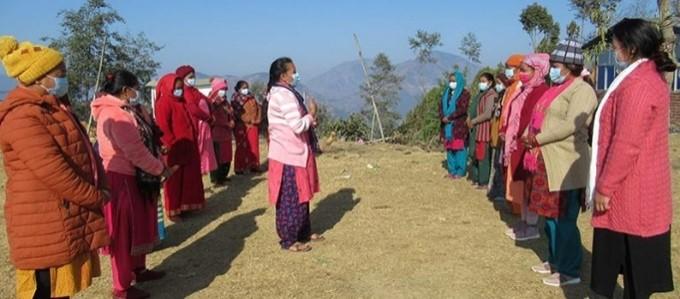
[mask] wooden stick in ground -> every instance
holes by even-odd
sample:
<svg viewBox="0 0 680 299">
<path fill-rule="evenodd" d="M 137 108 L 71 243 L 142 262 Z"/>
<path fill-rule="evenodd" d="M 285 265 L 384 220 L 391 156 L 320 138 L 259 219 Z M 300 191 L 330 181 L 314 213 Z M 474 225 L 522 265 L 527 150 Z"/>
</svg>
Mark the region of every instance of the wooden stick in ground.
<svg viewBox="0 0 680 299">
<path fill-rule="evenodd" d="M 375 99 L 371 85 L 368 79 L 366 82 L 369 91 L 369 96 L 371 100 L 374 112 L 374 115 L 377 121 L 381 136 L 381 139 L 385 139 L 383 127 L 377 107 Z M 355 33 L 354 36 L 355 41 L 358 51 L 358 53 L 363 71 L 367 79 L 369 78 L 369 76 L 365 63 L 362 51 L 360 45 L 358 37 Z"/>
</svg>

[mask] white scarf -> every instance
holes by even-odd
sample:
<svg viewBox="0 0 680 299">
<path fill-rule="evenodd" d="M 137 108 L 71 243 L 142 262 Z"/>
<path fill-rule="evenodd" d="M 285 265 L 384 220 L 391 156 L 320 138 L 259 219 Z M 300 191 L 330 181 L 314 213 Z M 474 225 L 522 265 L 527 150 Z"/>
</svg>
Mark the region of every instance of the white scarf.
<svg viewBox="0 0 680 299">
<path fill-rule="evenodd" d="M 586 192 L 586 206 L 589 210 L 592 206 L 595 195 L 597 175 L 597 165 L 599 145 L 601 114 L 611 95 L 618 87 L 625 78 L 629 75 L 640 65 L 649 59 L 644 58 L 636 61 L 621 72 L 614 80 L 607 91 L 604 97 L 600 103 L 594 118 L 594 125 L 592 143 L 592 148 L 589 172 L 589 178 Z"/>
</svg>

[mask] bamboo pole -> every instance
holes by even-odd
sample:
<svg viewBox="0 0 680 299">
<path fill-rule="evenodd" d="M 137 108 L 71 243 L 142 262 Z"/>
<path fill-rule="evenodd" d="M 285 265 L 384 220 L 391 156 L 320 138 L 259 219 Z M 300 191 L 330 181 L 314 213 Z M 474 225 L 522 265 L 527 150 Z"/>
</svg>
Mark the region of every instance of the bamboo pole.
<svg viewBox="0 0 680 299">
<path fill-rule="evenodd" d="M 373 90 L 369 79 L 368 81 L 369 75 L 365 63 L 358 37 L 356 34 L 353 34 L 358 51 L 358 53 L 363 71 L 367 79 L 366 82 L 369 92 L 369 96 L 371 100 L 374 112 L 374 116 L 377 121 L 381 137 L 381 140 L 385 140 L 384 132 L 382 124 L 376 103 L 375 98 L 373 94 Z"/>
<path fill-rule="evenodd" d="M 100 58 L 97 75 L 96 78 L 95 86 L 93 94 L 92 100 L 93 102 L 96 98 L 97 92 L 99 88 L 100 80 L 103 64 L 107 43 L 108 34 L 107 36 L 105 33 L 104 40 L 104 41 L 101 53 Z M 93 119 L 93 114 L 91 110 L 90 115 L 88 120 L 87 129 L 87 133 L 89 137 Z"/>
</svg>

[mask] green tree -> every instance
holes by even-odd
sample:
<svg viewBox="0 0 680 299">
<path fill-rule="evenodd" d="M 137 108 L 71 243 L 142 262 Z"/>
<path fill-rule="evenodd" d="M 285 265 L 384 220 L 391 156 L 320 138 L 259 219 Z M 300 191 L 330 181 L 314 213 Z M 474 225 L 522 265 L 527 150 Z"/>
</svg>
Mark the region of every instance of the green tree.
<svg viewBox="0 0 680 299">
<path fill-rule="evenodd" d="M 579 39 L 581 31 L 581 29 L 579 25 L 574 21 L 572 20 L 569 24 L 567 28 L 567 36 L 572 39 Z"/>
<path fill-rule="evenodd" d="M 408 113 L 399 129 L 399 131 L 403 137 L 405 142 L 408 143 L 420 145 L 426 148 L 431 148 L 435 145 L 439 144 L 438 142 L 440 131 L 441 118 L 439 116 L 439 107 L 442 95 L 445 89 L 445 80 L 441 80 L 440 84 L 431 89 L 426 93 L 418 104 Z"/>
<path fill-rule="evenodd" d="M 560 29 L 559 25 L 553 18 L 546 8 L 537 3 L 533 3 L 525 8 L 520 15 L 520 22 L 523 26 L 524 31 L 529 34 L 533 50 L 536 52 L 550 53 L 556 46 L 559 41 Z"/>
<path fill-rule="evenodd" d="M 481 63 L 480 59 L 481 51 L 482 44 L 478 40 L 475 34 L 469 31 L 463 38 L 459 47 L 459 49 L 468 60 L 477 63 Z M 464 76 L 467 80 L 469 70 L 467 64 L 464 68 L 463 73 Z"/>
<path fill-rule="evenodd" d="M 105 0 L 87 0 L 80 8 L 73 10 L 66 10 L 59 12 L 61 31 L 60 36 L 55 38 L 47 37 L 43 38 L 52 47 L 59 50 L 64 54 L 68 67 L 68 77 L 70 84 L 69 94 L 73 98 L 76 111 L 80 117 L 87 117 L 89 110 L 88 102 L 92 97 L 96 83 L 99 63 L 102 50 L 106 49 L 103 61 L 103 73 L 117 69 L 123 68 L 135 73 L 143 85 L 152 79 L 160 65 L 153 57 L 162 48 L 151 41 L 142 33 L 134 35 L 128 33 L 124 34 L 114 30 L 115 25 L 126 22 Z M 147 94 L 140 95 L 144 98 Z"/>
<path fill-rule="evenodd" d="M 410 47 L 417 55 L 417 59 L 419 63 L 424 64 L 432 63 L 433 64 L 437 62 L 435 58 L 432 56 L 432 52 L 435 47 L 439 47 L 443 45 L 441 41 L 441 34 L 436 32 L 432 33 L 422 30 L 418 30 L 415 37 L 409 37 L 409 43 Z"/>
<path fill-rule="evenodd" d="M 387 55 L 380 53 L 375 59 L 370 71 L 369 78 L 361 85 L 360 90 L 361 97 L 366 101 L 362 113 L 368 120 L 372 120 L 374 113 L 371 96 L 374 97 L 382 123 L 385 135 L 388 136 L 392 134 L 397 126 L 400 116 L 395 110 L 399 100 L 399 94 L 403 77 L 396 74 L 396 68 L 390 61 Z"/>
<path fill-rule="evenodd" d="M 416 54 L 416 58 L 419 63 L 418 74 L 419 85 L 423 94 L 426 92 L 426 85 L 423 73 L 423 66 L 427 64 L 435 64 L 436 66 L 437 60 L 432 55 L 433 48 L 442 46 L 441 37 L 440 33 L 434 32 L 433 34 L 423 30 L 418 30 L 415 37 L 410 37 L 408 38 L 410 48 Z"/>
<path fill-rule="evenodd" d="M 589 53 L 591 57 L 595 57 L 606 49 L 606 34 L 614 18 L 617 8 L 621 1 L 622 0 L 570 0 L 572 9 L 574 9 L 578 18 L 589 21 L 596 29 L 596 33 L 600 40 L 590 53 Z"/>
<path fill-rule="evenodd" d="M 675 50 L 676 40 L 677 38 L 674 31 L 674 27 L 678 24 L 678 18 L 676 13 L 675 15 L 672 5 L 674 4 L 676 11 L 680 5 L 677 1 L 674 3 L 670 0 L 657 0 L 657 4 L 659 13 L 659 26 L 664 40 L 663 49 L 675 61 L 676 56 Z M 673 83 L 674 74 L 672 72 L 664 74 L 669 86 Z"/>
</svg>

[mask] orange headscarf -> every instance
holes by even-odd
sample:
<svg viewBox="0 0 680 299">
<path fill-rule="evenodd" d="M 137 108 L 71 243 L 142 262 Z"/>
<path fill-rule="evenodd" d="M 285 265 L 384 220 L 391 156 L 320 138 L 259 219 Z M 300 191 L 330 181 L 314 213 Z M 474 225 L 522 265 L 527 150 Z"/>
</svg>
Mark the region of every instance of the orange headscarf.
<svg viewBox="0 0 680 299">
<path fill-rule="evenodd" d="M 516 70 L 512 78 L 508 78 L 512 83 L 507 87 L 506 91 L 502 100 L 502 110 L 500 120 L 500 132 L 505 132 L 507 124 L 507 119 L 509 112 L 510 105 L 513 99 L 518 95 L 521 88 L 521 82 L 518 78 L 518 72 Z M 520 54 L 514 54 L 509 57 L 506 62 L 506 65 L 513 68 L 518 69 L 524 59 L 524 55 Z"/>
</svg>

